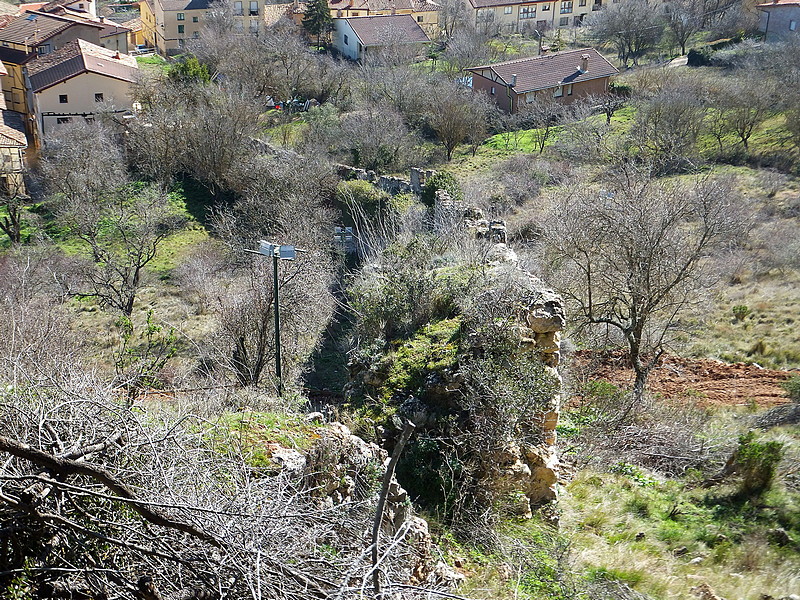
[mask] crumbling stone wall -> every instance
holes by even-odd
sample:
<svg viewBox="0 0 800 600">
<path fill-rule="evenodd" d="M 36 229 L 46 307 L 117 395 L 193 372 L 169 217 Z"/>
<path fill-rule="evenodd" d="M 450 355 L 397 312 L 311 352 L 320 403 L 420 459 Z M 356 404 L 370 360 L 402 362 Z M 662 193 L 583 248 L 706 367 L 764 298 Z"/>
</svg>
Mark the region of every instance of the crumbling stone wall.
<svg viewBox="0 0 800 600">
<path fill-rule="evenodd" d="M 412 167 L 409 173 L 409 179 L 386 175 L 379 175 L 372 171 L 341 164 L 337 164 L 336 169 L 339 177 L 346 180 L 362 180 L 371 183 L 380 189 L 392 195 L 407 193 L 421 194 L 427 180 L 436 174 L 435 170 Z"/>
</svg>

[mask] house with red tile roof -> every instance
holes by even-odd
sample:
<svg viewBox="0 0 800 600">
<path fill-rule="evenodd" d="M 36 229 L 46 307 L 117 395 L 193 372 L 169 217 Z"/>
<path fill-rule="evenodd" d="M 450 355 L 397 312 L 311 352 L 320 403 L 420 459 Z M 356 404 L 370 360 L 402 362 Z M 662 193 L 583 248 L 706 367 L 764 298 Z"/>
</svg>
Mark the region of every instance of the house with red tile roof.
<svg viewBox="0 0 800 600">
<path fill-rule="evenodd" d="M 800 0 L 774 0 L 773 1 L 757 5 L 760 19 L 759 30 L 764 33 L 766 42 L 777 42 L 786 41 L 797 36 L 800 29 Z"/>
<path fill-rule="evenodd" d="M 466 69 L 472 75 L 472 87 L 474 91 L 486 93 L 503 111 L 515 113 L 524 108 L 526 103 L 545 96 L 566 104 L 583 97 L 607 92 L 610 78 L 619 72 L 609 61 L 593 48 L 571 50 Z"/>
<path fill-rule="evenodd" d="M 34 98 L 33 113 L 41 136 L 45 136 L 59 126 L 79 118 L 92 120 L 100 113 L 128 113 L 132 107 L 131 90 L 138 77 L 138 66 L 135 58 L 82 40 L 75 40 L 58 50 L 29 63 L 27 68 L 31 91 Z"/>
<path fill-rule="evenodd" d="M 418 46 L 420 53 L 424 52 L 424 46 L 430 42 L 430 38 L 410 14 L 392 15 L 369 16 L 334 19 L 334 31 L 332 35 L 333 47 L 344 56 L 352 60 L 362 61 L 367 54 L 380 48 L 392 45 Z"/>
</svg>

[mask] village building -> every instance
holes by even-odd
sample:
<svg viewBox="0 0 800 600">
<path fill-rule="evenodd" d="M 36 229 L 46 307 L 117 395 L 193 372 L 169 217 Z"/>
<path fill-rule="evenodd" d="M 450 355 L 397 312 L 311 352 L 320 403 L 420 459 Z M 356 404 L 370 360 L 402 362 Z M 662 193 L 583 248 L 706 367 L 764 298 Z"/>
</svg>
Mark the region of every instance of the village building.
<svg viewBox="0 0 800 600">
<path fill-rule="evenodd" d="M 471 68 L 467 69 L 472 79 L 471 84 L 474 91 L 486 93 L 503 111 L 515 113 L 523 109 L 525 104 L 544 97 L 552 98 L 565 105 L 585 96 L 602 94 L 608 91 L 610 77 L 619 71 L 593 47 L 583 49 L 566 51 Z"/>
<path fill-rule="evenodd" d="M 800 22 L 800 0 L 775 0 L 771 2 L 757 5 L 759 12 L 759 31 L 763 33 L 766 42 L 780 42 L 795 38 L 798 34 L 798 26 Z"/>
<path fill-rule="evenodd" d="M 59 126 L 80 118 L 91 121 L 100 113 L 118 115 L 130 112 L 132 108 L 131 88 L 137 77 L 138 67 L 135 58 L 82 40 L 75 40 L 57 51 L 29 63 L 27 68 L 33 100 L 33 111 L 40 136 L 44 137 Z"/>
<path fill-rule="evenodd" d="M 399 45 L 416 48 L 420 54 L 424 52 L 424 48 L 430 41 L 429 37 L 411 15 L 398 15 L 369 16 L 334 19 L 335 28 L 332 37 L 333 47 L 342 55 L 352 60 L 361 61 L 371 52 L 392 45 Z"/>
</svg>

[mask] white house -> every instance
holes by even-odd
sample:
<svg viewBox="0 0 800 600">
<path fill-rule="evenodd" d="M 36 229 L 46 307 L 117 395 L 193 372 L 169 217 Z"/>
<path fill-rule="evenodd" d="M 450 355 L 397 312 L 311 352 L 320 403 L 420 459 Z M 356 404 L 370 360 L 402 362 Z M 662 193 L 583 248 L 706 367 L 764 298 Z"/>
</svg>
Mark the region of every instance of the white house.
<svg viewBox="0 0 800 600">
<path fill-rule="evenodd" d="M 125 113 L 132 109 L 131 88 L 137 77 L 138 67 L 135 58 L 119 52 L 101 47 L 83 40 L 74 40 L 56 51 L 38 58 L 27 65 L 27 71 L 34 102 L 33 110 L 41 136 L 45 135 L 59 125 L 70 122 L 77 117 L 92 120 L 100 112 Z"/>
<path fill-rule="evenodd" d="M 371 48 L 377 48 L 397 44 L 409 45 L 414 44 L 421 46 L 428 43 L 430 39 L 411 14 L 403 14 L 401 15 L 386 15 L 364 16 L 334 19 L 333 45 L 336 50 L 351 60 L 362 60 Z"/>
</svg>

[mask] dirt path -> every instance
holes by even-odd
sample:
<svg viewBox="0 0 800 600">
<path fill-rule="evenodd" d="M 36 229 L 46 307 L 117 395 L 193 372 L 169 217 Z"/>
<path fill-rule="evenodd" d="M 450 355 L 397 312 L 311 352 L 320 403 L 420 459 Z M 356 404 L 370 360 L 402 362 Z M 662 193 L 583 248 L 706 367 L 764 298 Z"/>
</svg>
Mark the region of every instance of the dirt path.
<svg viewBox="0 0 800 600">
<path fill-rule="evenodd" d="M 742 363 L 728 364 L 708 359 L 689 359 L 667 354 L 650 376 L 649 391 L 669 397 L 693 397 L 702 403 L 713 405 L 746 405 L 754 402 L 762 408 L 785 403 L 789 401 L 780 384 L 793 375 L 800 375 L 799 371 L 784 371 L 768 369 Z M 620 353 L 599 354 L 582 351 L 573 355 L 574 363 L 582 378 L 606 380 L 622 387 L 630 387 L 634 381 L 633 373 Z"/>
</svg>

